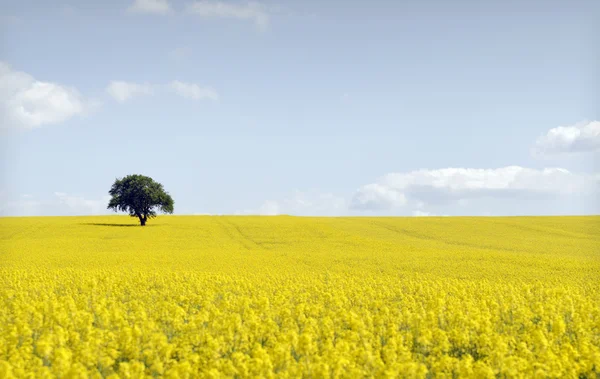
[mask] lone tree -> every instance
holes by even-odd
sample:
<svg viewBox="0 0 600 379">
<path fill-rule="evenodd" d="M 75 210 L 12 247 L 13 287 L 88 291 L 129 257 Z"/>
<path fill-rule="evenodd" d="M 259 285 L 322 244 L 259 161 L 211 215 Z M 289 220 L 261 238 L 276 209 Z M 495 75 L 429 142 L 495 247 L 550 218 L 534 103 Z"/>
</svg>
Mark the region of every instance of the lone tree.
<svg viewBox="0 0 600 379">
<path fill-rule="evenodd" d="M 164 213 L 173 213 L 174 206 L 174 202 L 170 195 L 164 189 L 162 184 L 155 182 L 152 178 L 141 175 L 129 175 L 121 179 L 116 179 L 109 192 L 112 197 L 109 202 L 107 209 L 113 209 L 115 212 L 120 211 L 128 212 L 131 217 L 138 217 L 142 226 L 144 226 L 148 218 L 156 217 L 156 210 L 160 210 Z"/>
</svg>

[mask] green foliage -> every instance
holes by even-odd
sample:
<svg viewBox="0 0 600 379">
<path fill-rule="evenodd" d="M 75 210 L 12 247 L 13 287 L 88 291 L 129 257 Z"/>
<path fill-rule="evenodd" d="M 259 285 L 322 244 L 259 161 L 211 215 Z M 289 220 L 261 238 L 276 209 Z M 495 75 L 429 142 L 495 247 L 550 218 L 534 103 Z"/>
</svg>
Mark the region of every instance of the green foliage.
<svg viewBox="0 0 600 379">
<path fill-rule="evenodd" d="M 107 208 L 116 211 L 128 212 L 131 217 L 138 217 L 142 226 L 144 226 L 148 218 L 156 217 L 156 211 L 159 210 L 164 213 L 173 213 L 174 207 L 174 202 L 171 196 L 166 192 L 161 184 L 146 176 L 133 174 L 121 179 L 116 179 L 109 192 L 111 198 Z"/>
</svg>

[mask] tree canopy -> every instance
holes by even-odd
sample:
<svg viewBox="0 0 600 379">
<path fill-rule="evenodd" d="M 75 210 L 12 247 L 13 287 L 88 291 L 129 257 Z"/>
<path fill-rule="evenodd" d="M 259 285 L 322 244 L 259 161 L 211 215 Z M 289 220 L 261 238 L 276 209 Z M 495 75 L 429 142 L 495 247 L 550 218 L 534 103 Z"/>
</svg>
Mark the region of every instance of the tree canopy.
<svg viewBox="0 0 600 379">
<path fill-rule="evenodd" d="M 145 225 L 148 218 L 156 217 L 156 211 L 160 211 L 164 213 L 173 213 L 174 207 L 174 202 L 171 196 L 164 190 L 163 185 L 146 176 L 134 174 L 135 175 L 129 175 L 121 179 L 116 179 L 109 192 L 111 198 L 107 208 L 116 211 L 128 212 L 131 217 L 138 217 L 140 221 L 141 227 Z"/>
</svg>

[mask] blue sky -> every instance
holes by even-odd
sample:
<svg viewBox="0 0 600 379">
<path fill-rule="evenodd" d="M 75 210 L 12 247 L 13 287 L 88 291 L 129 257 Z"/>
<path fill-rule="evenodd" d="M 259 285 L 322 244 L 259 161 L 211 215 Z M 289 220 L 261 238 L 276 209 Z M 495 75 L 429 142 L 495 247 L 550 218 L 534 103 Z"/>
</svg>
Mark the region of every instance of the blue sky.
<svg viewBox="0 0 600 379">
<path fill-rule="evenodd" d="M 176 214 L 413 215 L 598 214 L 600 134 L 598 59 L 600 1 L 327 1 L 268 2 L 147 0 L 55 2 L 25 1 L 0 1 L 0 155 L 0 215 L 69 215 L 106 213 L 107 192 L 115 178 L 136 172 L 161 182 L 174 198 Z"/>
</svg>

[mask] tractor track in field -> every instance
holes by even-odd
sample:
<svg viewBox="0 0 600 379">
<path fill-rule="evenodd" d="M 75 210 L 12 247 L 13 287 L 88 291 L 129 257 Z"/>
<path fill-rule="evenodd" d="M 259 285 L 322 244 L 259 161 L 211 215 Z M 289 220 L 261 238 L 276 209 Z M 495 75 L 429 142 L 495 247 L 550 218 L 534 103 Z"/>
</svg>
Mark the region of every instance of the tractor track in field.
<svg viewBox="0 0 600 379">
<path fill-rule="evenodd" d="M 243 233 L 240 227 L 229 220 L 225 218 L 219 218 L 218 221 L 222 225 L 225 232 L 231 239 L 241 244 L 247 251 L 254 250 L 261 247 L 260 245 Z"/>
<path fill-rule="evenodd" d="M 412 231 L 404 229 L 399 229 L 387 224 L 378 222 L 373 222 L 372 220 L 371 224 L 384 229 L 388 230 L 397 234 L 403 235 L 417 239 L 429 241 L 434 242 L 438 242 L 449 245 L 454 246 L 459 246 L 480 249 L 491 250 L 495 251 L 516 252 L 520 250 L 500 247 L 488 245 L 481 245 L 463 242 L 450 241 L 443 239 L 430 236 Z"/>
<path fill-rule="evenodd" d="M 546 229 L 542 228 L 538 228 L 526 225 L 498 221 L 494 219 L 493 223 L 521 230 L 538 232 L 543 234 L 555 236 L 565 238 L 585 240 L 591 240 L 596 241 L 600 240 L 600 236 L 596 236 L 584 233 L 578 233 L 566 231 L 549 227 Z"/>
</svg>

